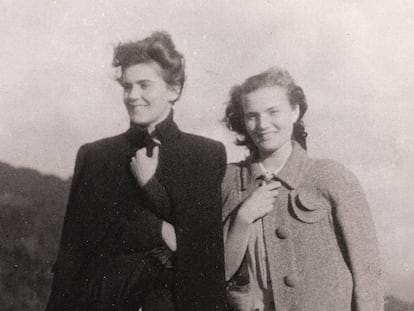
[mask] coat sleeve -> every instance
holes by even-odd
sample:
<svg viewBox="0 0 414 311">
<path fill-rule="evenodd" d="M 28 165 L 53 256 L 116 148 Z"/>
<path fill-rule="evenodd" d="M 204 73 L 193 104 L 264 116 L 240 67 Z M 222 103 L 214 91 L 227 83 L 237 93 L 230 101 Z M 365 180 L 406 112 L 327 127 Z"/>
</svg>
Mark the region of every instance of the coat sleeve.
<svg viewBox="0 0 414 311">
<path fill-rule="evenodd" d="M 235 209 L 240 202 L 238 193 L 240 190 L 241 185 L 240 184 L 240 180 L 241 168 L 236 164 L 232 163 L 232 164 L 227 165 L 226 171 L 223 180 L 221 188 L 222 194 L 222 202 L 223 206 L 222 211 L 222 219 L 224 223 L 229 216 Z"/>
<path fill-rule="evenodd" d="M 224 245 L 226 246 L 226 243 L 229 231 L 234 223 L 239 208 L 242 202 L 240 191 L 241 191 L 241 175 L 242 169 L 241 164 L 228 164 L 222 185 L 222 198 L 223 206 L 222 210 L 223 232 Z M 232 283 L 239 285 L 249 284 L 249 273 L 245 255 L 238 269 L 232 276 L 228 275 L 230 271 L 226 271 L 226 279 L 229 285 Z M 229 260 L 230 259 L 225 256 L 225 260 Z M 225 254 L 226 256 L 226 247 L 225 248 Z"/>
<path fill-rule="evenodd" d="M 155 175 L 142 188 L 149 199 L 153 204 L 149 206 L 152 207 L 151 211 L 158 216 L 166 221 L 171 222 L 171 214 L 170 216 L 171 206 L 170 199 L 166 189 L 159 181 Z"/>
<path fill-rule="evenodd" d="M 382 274 L 380 257 L 377 242 L 374 225 L 366 198 L 359 183 L 353 174 L 336 162 L 331 162 L 328 169 L 329 194 L 333 204 L 333 214 L 343 245 L 353 278 L 354 284 L 353 305 L 352 310 L 359 311 L 380 311 L 384 309 Z"/>
</svg>

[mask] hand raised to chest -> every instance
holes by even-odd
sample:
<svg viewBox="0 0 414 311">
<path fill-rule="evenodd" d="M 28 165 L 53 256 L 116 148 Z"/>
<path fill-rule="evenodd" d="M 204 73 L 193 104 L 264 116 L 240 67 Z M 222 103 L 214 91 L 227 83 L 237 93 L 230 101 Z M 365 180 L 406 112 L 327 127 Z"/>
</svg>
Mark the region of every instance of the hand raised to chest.
<svg viewBox="0 0 414 311">
<path fill-rule="evenodd" d="M 147 149 L 145 147 L 137 150 L 134 157 L 131 158 L 130 169 L 135 178 L 140 186 L 143 187 L 154 175 L 157 169 L 159 158 L 159 146 L 155 145 L 152 151 L 152 155 L 147 153 Z"/>
<path fill-rule="evenodd" d="M 275 199 L 278 195 L 278 189 L 282 184 L 278 181 L 270 181 L 272 182 L 262 184 L 250 194 L 242 204 L 238 213 L 238 218 L 243 221 L 247 223 L 252 223 L 258 219 L 263 217 L 271 211 L 272 211 Z"/>
</svg>

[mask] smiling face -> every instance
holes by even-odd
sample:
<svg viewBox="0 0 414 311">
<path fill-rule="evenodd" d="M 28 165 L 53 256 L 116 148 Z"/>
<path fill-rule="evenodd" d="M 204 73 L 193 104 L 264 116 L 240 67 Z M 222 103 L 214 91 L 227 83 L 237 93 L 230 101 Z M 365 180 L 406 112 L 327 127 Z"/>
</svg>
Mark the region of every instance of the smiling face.
<svg viewBox="0 0 414 311">
<path fill-rule="evenodd" d="M 132 65 L 123 69 L 120 83 L 124 90 L 124 103 L 127 109 L 131 122 L 140 126 L 148 128 L 148 131 L 152 131 L 158 123 L 164 120 L 168 115 L 172 107 L 172 102 L 177 98 L 178 94 L 176 89 L 166 84 L 161 74 L 162 70 L 157 63 L 152 62 L 150 63 L 141 63 Z"/>
<path fill-rule="evenodd" d="M 249 136 L 257 148 L 260 154 L 264 156 L 274 153 L 291 140 L 293 125 L 297 120 L 299 115 L 299 110 L 298 106 L 292 107 L 286 94 L 286 90 L 278 86 L 260 88 L 245 95 L 242 102 L 244 121 L 247 132 Z"/>
</svg>

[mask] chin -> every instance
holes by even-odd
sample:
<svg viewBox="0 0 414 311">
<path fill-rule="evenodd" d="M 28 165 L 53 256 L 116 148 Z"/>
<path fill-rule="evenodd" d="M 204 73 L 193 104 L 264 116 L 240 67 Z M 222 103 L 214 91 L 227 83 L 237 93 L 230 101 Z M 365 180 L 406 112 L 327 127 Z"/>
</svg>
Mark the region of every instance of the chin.
<svg viewBox="0 0 414 311">
<path fill-rule="evenodd" d="M 274 151 L 280 148 L 280 144 L 277 144 L 270 142 L 266 143 L 264 143 L 260 144 L 260 149 L 268 151 Z"/>
<path fill-rule="evenodd" d="M 148 124 L 148 121 L 146 117 L 141 114 L 139 114 L 129 113 L 129 117 L 131 122 L 135 124 L 144 126 L 144 125 Z"/>
<path fill-rule="evenodd" d="M 136 125 L 144 127 L 147 127 L 149 123 L 148 121 L 141 118 L 131 117 L 130 118 L 130 122 Z"/>
<path fill-rule="evenodd" d="M 267 143 L 263 144 L 263 143 L 257 148 L 260 150 L 264 153 L 269 154 L 273 153 L 279 150 L 283 145 L 284 144 L 274 143 Z"/>
</svg>

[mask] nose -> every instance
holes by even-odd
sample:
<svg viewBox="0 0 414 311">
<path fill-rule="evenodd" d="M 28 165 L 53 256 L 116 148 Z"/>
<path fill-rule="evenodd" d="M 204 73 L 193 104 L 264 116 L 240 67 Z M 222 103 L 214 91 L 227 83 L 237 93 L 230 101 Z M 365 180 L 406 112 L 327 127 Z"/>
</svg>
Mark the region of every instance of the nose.
<svg viewBox="0 0 414 311">
<path fill-rule="evenodd" d="M 270 124 L 270 122 L 269 118 L 265 115 L 259 115 L 256 126 L 257 130 L 264 130 L 268 128 Z"/>
<path fill-rule="evenodd" d="M 133 101 L 141 98 L 141 95 L 142 91 L 140 86 L 136 85 L 132 85 L 130 89 L 126 94 L 129 101 Z"/>
</svg>

